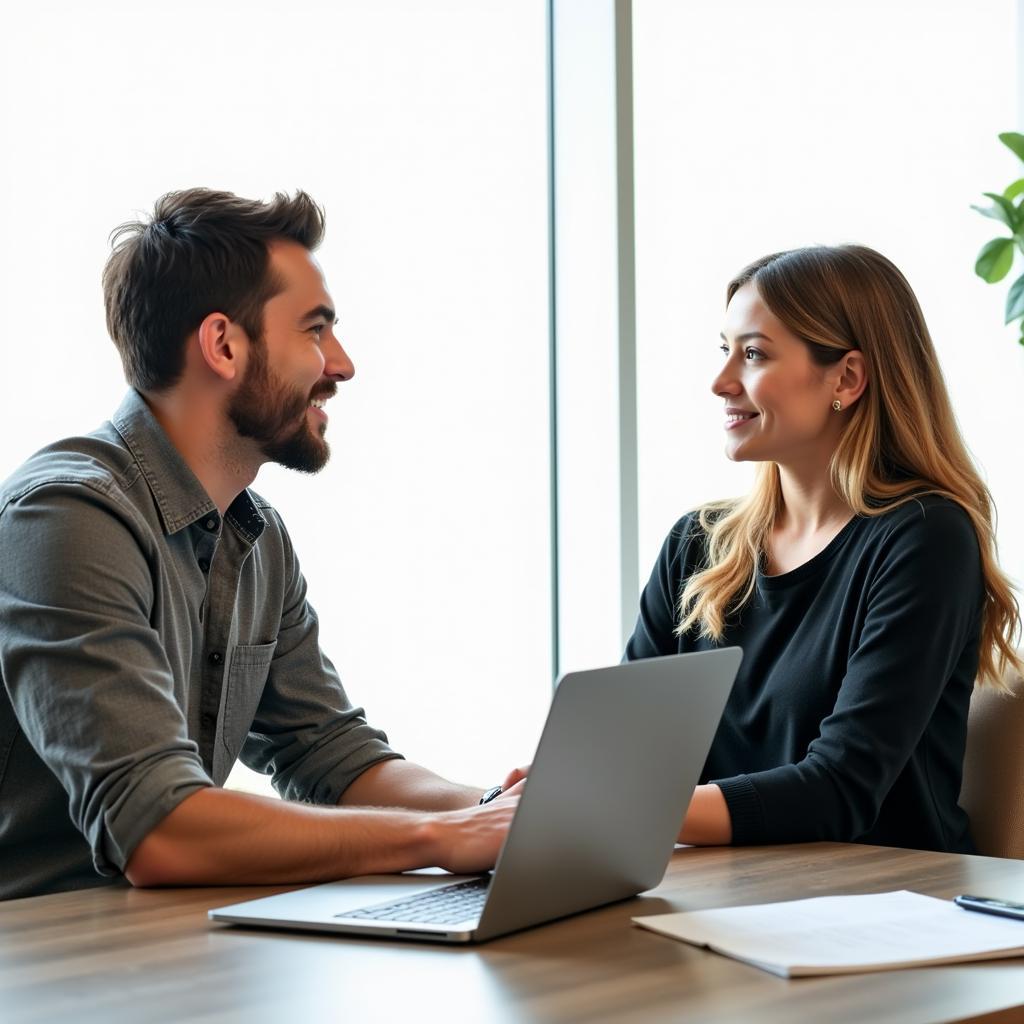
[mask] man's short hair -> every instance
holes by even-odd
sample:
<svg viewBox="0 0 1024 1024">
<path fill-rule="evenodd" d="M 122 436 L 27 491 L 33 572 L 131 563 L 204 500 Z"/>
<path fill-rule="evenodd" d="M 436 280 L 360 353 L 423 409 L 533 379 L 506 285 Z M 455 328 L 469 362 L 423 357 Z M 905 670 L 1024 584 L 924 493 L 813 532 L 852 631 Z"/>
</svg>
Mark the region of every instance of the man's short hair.
<svg viewBox="0 0 1024 1024">
<path fill-rule="evenodd" d="M 165 194 L 156 202 L 152 218 L 128 221 L 111 233 L 112 251 L 102 276 L 108 330 L 119 351 L 128 383 L 142 391 L 163 391 L 177 383 L 184 369 L 186 339 L 211 312 L 221 312 L 238 323 L 255 343 L 262 338 L 264 304 L 284 287 L 269 269 L 268 243 L 277 240 L 291 240 L 315 251 L 324 234 L 324 212 L 306 192 L 299 191 L 292 197 L 278 192 L 270 202 L 243 199 L 228 192 L 197 188 Z"/>
</svg>

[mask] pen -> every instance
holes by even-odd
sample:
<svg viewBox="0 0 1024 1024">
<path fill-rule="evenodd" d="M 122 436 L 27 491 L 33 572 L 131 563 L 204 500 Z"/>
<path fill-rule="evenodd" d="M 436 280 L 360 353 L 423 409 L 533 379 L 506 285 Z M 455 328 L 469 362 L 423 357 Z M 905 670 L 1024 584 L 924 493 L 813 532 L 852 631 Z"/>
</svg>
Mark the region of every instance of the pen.
<svg viewBox="0 0 1024 1024">
<path fill-rule="evenodd" d="M 992 914 L 1013 919 L 1024 922 L 1024 903 L 1017 903 L 993 898 L 970 895 L 959 895 L 954 898 L 954 903 L 966 910 Z"/>
</svg>

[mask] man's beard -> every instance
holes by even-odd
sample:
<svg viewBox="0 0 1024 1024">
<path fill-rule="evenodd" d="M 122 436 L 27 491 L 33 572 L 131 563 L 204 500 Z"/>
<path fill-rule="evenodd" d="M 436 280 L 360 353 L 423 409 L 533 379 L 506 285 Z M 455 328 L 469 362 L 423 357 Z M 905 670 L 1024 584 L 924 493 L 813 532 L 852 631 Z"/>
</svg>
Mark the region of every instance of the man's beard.
<svg viewBox="0 0 1024 1024">
<path fill-rule="evenodd" d="M 330 449 L 323 437 L 326 425 L 321 425 L 317 434 L 311 430 L 307 420 L 307 412 L 311 398 L 333 395 L 335 386 L 321 387 L 308 395 L 289 388 L 270 371 L 264 342 L 258 340 L 251 348 L 252 354 L 245 378 L 229 402 L 227 413 L 241 437 L 254 439 L 267 459 L 288 468 L 308 473 L 315 473 L 322 469 L 329 459 Z"/>
</svg>

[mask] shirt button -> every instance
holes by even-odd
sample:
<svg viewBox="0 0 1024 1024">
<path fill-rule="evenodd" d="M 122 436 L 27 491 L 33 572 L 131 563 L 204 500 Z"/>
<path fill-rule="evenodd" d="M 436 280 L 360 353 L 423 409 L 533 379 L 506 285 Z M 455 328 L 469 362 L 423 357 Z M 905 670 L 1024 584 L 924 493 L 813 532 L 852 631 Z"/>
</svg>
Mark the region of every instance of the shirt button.
<svg viewBox="0 0 1024 1024">
<path fill-rule="evenodd" d="M 214 531 L 217 527 L 217 520 L 213 518 L 210 518 L 205 521 L 205 528 L 209 531 Z"/>
<path fill-rule="evenodd" d="M 209 662 L 213 665 L 218 665 L 222 663 L 223 659 L 223 655 L 219 652 L 212 652 L 208 658 Z"/>
<path fill-rule="evenodd" d="M 198 561 L 198 566 L 203 573 L 207 573 L 210 568 L 210 561 L 204 558 L 200 558 Z"/>
</svg>

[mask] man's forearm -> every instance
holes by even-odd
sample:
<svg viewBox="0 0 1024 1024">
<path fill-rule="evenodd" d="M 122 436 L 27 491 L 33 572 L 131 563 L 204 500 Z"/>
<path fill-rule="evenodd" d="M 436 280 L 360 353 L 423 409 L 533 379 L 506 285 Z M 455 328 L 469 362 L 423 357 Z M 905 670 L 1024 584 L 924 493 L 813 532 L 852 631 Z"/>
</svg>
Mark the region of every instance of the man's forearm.
<svg viewBox="0 0 1024 1024">
<path fill-rule="evenodd" d="M 484 806 L 434 814 L 397 810 L 315 807 L 210 787 L 189 795 L 134 850 L 124 872 L 129 881 L 138 886 L 245 884 L 280 884 L 323 881 L 363 874 L 389 873 L 437 865 L 457 873 L 477 873 L 493 867 L 514 814 L 516 799 L 511 797 Z"/>
<path fill-rule="evenodd" d="M 431 835 L 424 825 L 424 816 L 403 811 L 347 810 L 309 806 L 210 787 L 196 792 L 179 804 L 138 846 L 126 866 L 125 874 L 134 885 L 242 884 L 310 882 L 368 873 L 395 872 L 425 865 L 431 858 Z"/>
<path fill-rule="evenodd" d="M 452 783 L 421 766 L 405 760 L 393 759 L 374 764 L 361 774 L 343 793 L 339 805 L 347 807 L 387 807 L 431 811 L 455 810 L 476 805 L 484 791 L 479 788 Z"/>
</svg>

